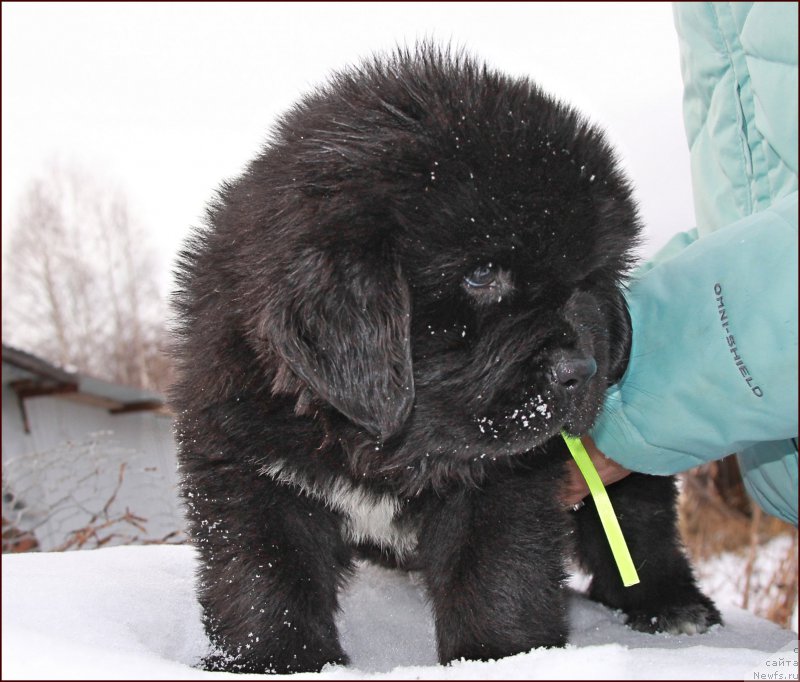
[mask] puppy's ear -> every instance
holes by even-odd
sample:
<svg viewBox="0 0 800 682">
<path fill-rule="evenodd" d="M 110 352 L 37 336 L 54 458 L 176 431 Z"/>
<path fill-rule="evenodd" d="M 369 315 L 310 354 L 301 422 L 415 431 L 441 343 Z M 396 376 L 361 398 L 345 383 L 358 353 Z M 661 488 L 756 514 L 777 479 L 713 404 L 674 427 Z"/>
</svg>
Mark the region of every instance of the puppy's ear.
<svg viewBox="0 0 800 682">
<path fill-rule="evenodd" d="M 623 294 L 619 291 L 612 308 L 612 315 L 609 326 L 610 333 L 608 386 L 615 384 L 621 380 L 628 366 L 632 341 L 632 330 L 630 314 Z"/>
<path fill-rule="evenodd" d="M 269 332 L 273 346 L 295 374 L 303 380 L 317 396 L 377 437 L 386 440 L 400 428 L 410 412 L 414 399 L 410 338 L 410 292 L 398 266 L 386 266 L 376 258 L 366 261 L 347 254 L 327 257 L 317 254 L 305 258 L 302 266 L 288 277 L 292 281 L 287 297 L 269 307 L 282 311 L 271 322 Z"/>
</svg>

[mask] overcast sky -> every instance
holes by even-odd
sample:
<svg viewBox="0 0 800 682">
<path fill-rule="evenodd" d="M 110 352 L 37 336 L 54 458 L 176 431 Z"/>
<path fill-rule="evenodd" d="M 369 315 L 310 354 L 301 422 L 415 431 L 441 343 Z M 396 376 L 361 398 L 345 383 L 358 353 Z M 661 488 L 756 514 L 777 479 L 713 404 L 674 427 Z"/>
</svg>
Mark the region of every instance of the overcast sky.
<svg viewBox="0 0 800 682">
<path fill-rule="evenodd" d="M 634 180 L 649 239 L 643 251 L 650 253 L 674 233 L 694 226 L 687 153 L 681 113 L 682 89 L 677 41 L 669 3 L 654 3 L 6 3 L 2 4 L 2 212 L 4 248 L 26 182 L 53 160 L 87 169 L 126 194 L 134 214 L 151 234 L 167 274 L 173 254 L 191 226 L 198 223 L 205 204 L 220 181 L 236 175 L 259 148 L 276 116 L 333 70 L 380 51 L 427 36 L 464 46 L 494 67 L 513 74 L 529 76 L 606 128 Z"/>
</svg>

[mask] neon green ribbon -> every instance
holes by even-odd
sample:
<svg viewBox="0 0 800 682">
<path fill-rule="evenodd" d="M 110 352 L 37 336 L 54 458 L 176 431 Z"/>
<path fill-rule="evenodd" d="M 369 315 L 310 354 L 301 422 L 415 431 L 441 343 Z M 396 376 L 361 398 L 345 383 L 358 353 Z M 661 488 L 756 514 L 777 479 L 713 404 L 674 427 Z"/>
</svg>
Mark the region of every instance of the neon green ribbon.
<svg viewBox="0 0 800 682">
<path fill-rule="evenodd" d="M 639 583 L 640 581 L 617 518 L 607 492 L 597 471 L 588 453 L 579 438 L 570 436 L 562 431 L 562 436 L 588 486 L 596 507 L 624 586 L 628 587 Z"/>
</svg>

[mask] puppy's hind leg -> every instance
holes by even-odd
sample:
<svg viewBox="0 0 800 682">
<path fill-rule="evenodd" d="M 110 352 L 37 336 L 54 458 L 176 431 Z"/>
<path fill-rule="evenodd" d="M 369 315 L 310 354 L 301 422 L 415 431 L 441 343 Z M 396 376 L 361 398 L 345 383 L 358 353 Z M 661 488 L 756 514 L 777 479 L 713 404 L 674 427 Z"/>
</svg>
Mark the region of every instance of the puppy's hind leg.
<svg viewBox="0 0 800 682">
<path fill-rule="evenodd" d="M 625 612 L 629 627 L 644 632 L 662 632 L 692 634 L 705 632 L 709 627 L 721 623 L 721 617 L 713 602 L 699 590 L 678 536 L 676 502 L 677 495 L 674 478 L 633 474 L 609 487 L 608 491 L 640 578 L 640 583 L 630 587 L 623 586 L 593 502 L 588 497 L 586 505 L 575 514 L 578 531 L 578 550 L 582 565 L 593 575 L 589 596 L 597 601 Z"/>
</svg>

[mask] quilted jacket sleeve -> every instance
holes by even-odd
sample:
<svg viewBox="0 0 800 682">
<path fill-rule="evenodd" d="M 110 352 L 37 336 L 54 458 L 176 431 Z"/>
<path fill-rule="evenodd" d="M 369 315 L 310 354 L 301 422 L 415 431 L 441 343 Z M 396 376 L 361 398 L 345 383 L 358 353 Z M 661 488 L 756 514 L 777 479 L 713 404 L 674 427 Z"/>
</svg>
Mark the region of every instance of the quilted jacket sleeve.
<svg viewBox="0 0 800 682">
<path fill-rule="evenodd" d="M 750 451 L 747 469 L 758 468 L 758 445 L 764 442 L 785 441 L 779 458 L 774 445 L 764 457 L 782 460 L 748 487 L 761 492 L 753 496 L 758 500 L 776 500 L 766 510 L 796 523 L 797 509 L 797 452 L 792 440 L 798 433 L 797 361 L 797 192 L 767 209 L 694 241 L 691 234 L 679 235 L 663 255 L 632 282 L 627 295 L 634 330 L 629 367 L 621 382 L 608 391 L 605 408 L 592 434 L 600 450 L 628 468 L 653 474 L 673 474 L 734 452 Z"/>
<path fill-rule="evenodd" d="M 737 451 L 748 492 L 768 512 L 797 524 L 797 150 L 798 146 L 797 3 L 675 3 L 675 14 L 684 83 L 684 116 L 690 151 L 697 229 L 677 235 L 631 282 L 628 297 L 633 327 L 633 346 L 629 367 L 623 380 L 609 391 L 605 408 L 592 434 L 601 450 L 632 470 L 663 474 L 674 473 Z"/>
</svg>

